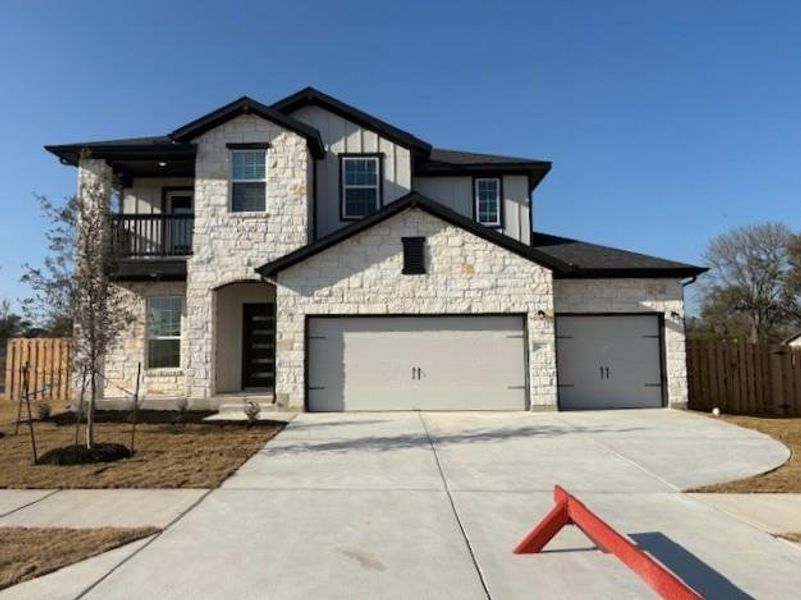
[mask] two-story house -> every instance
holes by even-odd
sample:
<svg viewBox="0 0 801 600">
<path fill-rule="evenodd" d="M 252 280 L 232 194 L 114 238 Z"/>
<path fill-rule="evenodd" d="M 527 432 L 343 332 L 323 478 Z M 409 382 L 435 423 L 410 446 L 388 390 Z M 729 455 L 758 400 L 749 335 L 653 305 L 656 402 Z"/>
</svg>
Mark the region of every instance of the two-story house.
<svg viewBox="0 0 801 600">
<path fill-rule="evenodd" d="M 113 238 L 123 258 L 113 276 L 137 308 L 137 319 L 105 359 L 106 399 L 119 397 L 118 387 L 131 388 L 140 361 L 144 368 L 143 389 L 150 405 L 169 406 L 184 398 L 194 407 L 214 407 L 234 396 L 274 400 L 282 408 L 315 411 L 427 409 L 544 410 L 566 408 L 683 406 L 687 399 L 684 339 L 683 285 L 705 270 L 698 267 L 532 231 L 532 194 L 552 166 L 546 161 L 432 148 L 426 141 L 309 87 L 268 106 L 244 96 L 163 136 L 47 146 L 63 163 L 78 167 L 79 182 L 112 177 L 120 184 L 120 211 L 112 216 Z"/>
</svg>

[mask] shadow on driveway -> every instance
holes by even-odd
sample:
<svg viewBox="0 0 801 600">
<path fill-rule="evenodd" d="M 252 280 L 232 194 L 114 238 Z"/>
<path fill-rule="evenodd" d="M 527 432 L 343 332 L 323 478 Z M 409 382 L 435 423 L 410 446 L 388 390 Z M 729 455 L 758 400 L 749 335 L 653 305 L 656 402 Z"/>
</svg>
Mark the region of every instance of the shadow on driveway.
<svg viewBox="0 0 801 600">
<path fill-rule="evenodd" d="M 726 577 L 698 558 L 682 546 L 660 532 L 644 532 L 628 535 L 636 543 L 679 577 L 688 585 L 705 598 L 725 598 L 729 600 L 753 600 L 754 597 L 748 594 L 735 585 Z"/>
<path fill-rule="evenodd" d="M 260 453 L 264 454 L 287 454 L 296 453 L 369 451 L 382 452 L 430 446 L 429 437 L 424 433 L 355 437 L 327 440 L 300 440 L 294 443 L 283 443 L 280 435 L 273 439 Z M 450 434 L 431 433 L 431 441 L 440 446 L 501 442 L 519 438 L 553 438 L 566 435 L 613 433 L 625 433 L 642 430 L 639 428 L 616 428 L 563 426 L 557 425 L 539 425 L 474 430 Z"/>
</svg>

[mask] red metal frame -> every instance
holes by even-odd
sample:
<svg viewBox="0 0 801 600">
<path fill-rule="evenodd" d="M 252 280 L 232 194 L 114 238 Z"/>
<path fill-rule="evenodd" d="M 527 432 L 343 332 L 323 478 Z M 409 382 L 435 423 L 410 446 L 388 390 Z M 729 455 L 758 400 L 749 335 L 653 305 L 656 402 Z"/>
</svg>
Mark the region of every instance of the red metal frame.
<svg viewBox="0 0 801 600">
<path fill-rule="evenodd" d="M 663 598 L 670 600 L 699 600 L 701 596 L 670 571 L 628 539 L 616 531 L 591 511 L 580 501 L 557 484 L 554 489 L 555 506 L 518 544 L 514 550 L 515 554 L 539 553 L 547 544 L 565 525 L 573 524 L 578 527 L 602 550 L 613 554 L 642 579 Z"/>
</svg>

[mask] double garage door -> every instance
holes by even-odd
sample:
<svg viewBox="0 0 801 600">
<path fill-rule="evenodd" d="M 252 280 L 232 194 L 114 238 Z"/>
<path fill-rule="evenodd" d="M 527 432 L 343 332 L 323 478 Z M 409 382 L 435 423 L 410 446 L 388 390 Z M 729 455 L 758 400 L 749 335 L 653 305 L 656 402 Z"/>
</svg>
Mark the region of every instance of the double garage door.
<svg viewBox="0 0 801 600">
<path fill-rule="evenodd" d="M 330 317 L 309 319 L 307 334 L 307 402 L 309 411 L 388 410 L 524 410 L 526 406 L 527 359 L 523 316 L 405 316 L 401 317 Z M 660 407 L 663 403 L 660 322 L 657 315 L 563 316 L 556 319 L 559 409 Z"/>
<path fill-rule="evenodd" d="M 386 410 L 524 410 L 526 403 L 526 358 L 523 316 L 415 316 L 409 317 L 338 317 L 309 319 L 307 332 L 308 364 L 307 402 L 309 411 Z"/>
</svg>

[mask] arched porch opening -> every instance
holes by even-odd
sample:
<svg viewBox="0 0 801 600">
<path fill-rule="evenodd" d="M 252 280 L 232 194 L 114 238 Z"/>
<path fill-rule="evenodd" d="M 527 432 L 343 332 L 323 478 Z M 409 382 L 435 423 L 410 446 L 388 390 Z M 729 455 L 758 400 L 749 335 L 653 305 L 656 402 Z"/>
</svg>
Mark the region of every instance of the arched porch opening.
<svg viewBox="0 0 801 600">
<path fill-rule="evenodd" d="M 215 289 L 216 302 L 215 385 L 215 393 L 220 394 L 246 392 L 273 393 L 275 381 L 275 286 L 269 283 L 257 281 L 236 281 Z"/>
</svg>

